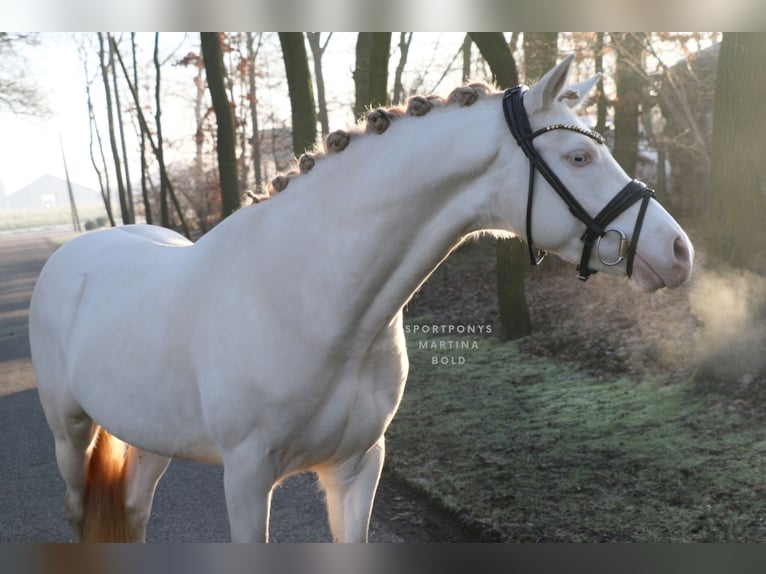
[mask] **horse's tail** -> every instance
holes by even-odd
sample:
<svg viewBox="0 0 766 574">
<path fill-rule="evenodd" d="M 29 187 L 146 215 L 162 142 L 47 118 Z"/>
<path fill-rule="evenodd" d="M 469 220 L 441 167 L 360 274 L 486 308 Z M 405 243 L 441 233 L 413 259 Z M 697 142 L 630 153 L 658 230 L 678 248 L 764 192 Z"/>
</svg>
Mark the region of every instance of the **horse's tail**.
<svg viewBox="0 0 766 574">
<path fill-rule="evenodd" d="M 129 542 L 127 522 L 126 501 L 126 444 L 99 427 L 88 466 L 87 487 L 84 500 L 82 531 L 82 542 Z"/>
</svg>

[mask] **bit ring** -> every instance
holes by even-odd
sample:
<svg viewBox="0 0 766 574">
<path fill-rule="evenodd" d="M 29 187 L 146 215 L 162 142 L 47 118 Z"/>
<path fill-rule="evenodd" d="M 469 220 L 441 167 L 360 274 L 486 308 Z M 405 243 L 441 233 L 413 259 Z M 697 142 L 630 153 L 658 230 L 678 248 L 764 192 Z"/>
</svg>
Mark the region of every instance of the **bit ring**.
<svg viewBox="0 0 766 574">
<path fill-rule="evenodd" d="M 629 243 L 626 234 L 618 229 L 613 228 L 605 230 L 604 235 L 598 237 L 597 244 L 597 254 L 600 262 L 607 266 L 616 266 L 624 260 L 629 248 Z M 615 233 L 619 235 L 620 239 L 620 243 L 617 257 L 612 260 L 605 259 L 601 252 L 601 240 L 609 233 Z"/>
</svg>

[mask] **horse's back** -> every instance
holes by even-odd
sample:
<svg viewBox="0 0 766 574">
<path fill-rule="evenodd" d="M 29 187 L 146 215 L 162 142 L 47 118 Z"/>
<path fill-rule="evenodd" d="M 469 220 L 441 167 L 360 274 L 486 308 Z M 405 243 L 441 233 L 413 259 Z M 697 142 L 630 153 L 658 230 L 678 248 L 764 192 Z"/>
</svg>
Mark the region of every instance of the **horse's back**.
<svg viewBox="0 0 766 574">
<path fill-rule="evenodd" d="M 182 247 L 192 245 L 191 241 L 176 232 L 164 227 L 149 225 L 128 225 L 112 229 L 114 231 L 129 234 L 160 245 Z"/>
<path fill-rule="evenodd" d="M 45 264 L 37 280 L 30 305 L 30 341 L 35 365 L 45 362 L 56 349 L 60 350 L 72 336 L 76 323 L 89 318 L 82 313 L 84 306 L 101 301 L 104 306 L 114 306 L 125 296 L 155 275 L 167 275 L 167 261 L 173 258 L 168 254 L 182 246 L 192 245 L 189 241 L 171 230 L 150 226 L 125 226 L 81 235 L 60 247 Z"/>
<path fill-rule="evenodd" d="M 138 263 L 144 258 L 152 256 L 152 252 L 160 253 L 169 247 L 185 247 L 193 244 L 190 241 L 172 230 L 148 225 L 131 225 L 97 231 L 79 236 L 66 243 L 54 253 L 44 267 L 39 280 L 44 280 L 47 273 L 51 273 L 51 268 L 65 268 L 78 272 L 93 268 L 102 268 L 114 261 L 119 261 L 123 266 Z"/>
<path fill-rule="evenodd" d="M 179 247 L 191 245 L 189 241 L 171 230 L 158 227 L 133 225 L 99 231 L 79 236 L 60 247 L 47 261 L 38 278 L 30 305 L 30 328 L 34 326 L 43 314 L 48 321 L 54 316 L 63 314 L 78 307 L 81 302 L 86 284 L 91 288 L 111 280 L 120 283 L 122 276 L 136 275 L 145 267 L 161 268 L 165 265 L 164 259 L 172 259 L 167 252 L 174 251 Z M 34 339 L 38 333 L 33 329 L 30 335 Z M 110 293 L 111 298 L 117 293 Z"/>
</svg>

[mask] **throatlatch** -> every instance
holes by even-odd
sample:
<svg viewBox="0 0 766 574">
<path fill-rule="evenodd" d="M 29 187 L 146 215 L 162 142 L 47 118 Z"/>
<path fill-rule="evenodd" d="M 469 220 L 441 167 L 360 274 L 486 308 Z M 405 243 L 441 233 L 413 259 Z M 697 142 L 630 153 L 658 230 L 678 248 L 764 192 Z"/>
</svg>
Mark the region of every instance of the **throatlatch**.
<svg viewBox="0 0 766 574">
<path fill-rule="evenodd" d="M 532 144 L 536 137 L 554 130 L 563 129 L 580 133 L 589 137 L 598 143 L 604 145 L 606 140 L 599 133 L 573 124 L 553 124 L 532 132 L 526 111 L 523 105 L 523 95 L 528 87 L 520 85 L 506 91 L 503 98 L 503 108 L 506 120 L 512 134 L 528 159 L 530 164 L 526 219 L 526 229 L 528 249 L 531 263 L 537 266 L 545 256 L 545 251 L 535 251 L 532 238 L 532 214 L 534 179 L 535 171 L 539 171 L 567 205 L 571 213 L 586 225 L 586 230 L 582 237 L 584 244 L 580 263 L 578 267 L 578 278 L 584 281 L 597 271 L 590 268 L 588 264 L 595 244 L 598 258 L 604 265 L 613 266 L 619 264 L 627 256 L 626 272 L 629 278 L 632 274 L 633 264 L 637 245 L 646 210 L 650 199 L 654 197 L 654 192 L 639 180 L 633 179 L 593 218 L 589 214 L 554 173 Z M 612 228 L 605 227 L 638 200 L 642 200 L 630 242 L 621 230 Z M 599 251 L 600 241 L 609 232 L 620 234 L 620 249 L 617 257 L 612 260 L 605 260 Z"/>
</svg>

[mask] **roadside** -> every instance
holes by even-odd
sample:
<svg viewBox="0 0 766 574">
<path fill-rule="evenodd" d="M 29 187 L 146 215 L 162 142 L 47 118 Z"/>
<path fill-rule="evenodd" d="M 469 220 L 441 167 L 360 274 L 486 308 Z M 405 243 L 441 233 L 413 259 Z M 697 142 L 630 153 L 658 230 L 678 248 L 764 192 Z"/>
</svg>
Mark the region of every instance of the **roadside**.
<svg viewBox="0 0 766 574">
<path fill-rule="evenodd" d="M 495 335 L 471 334 L 459 337 L 424 331 L 407 339 L 412 369 L 402 405 L 388 433 L 391 471 L 467 525 L 482 532 L 485 537 L 506 541 L 594 542 L 761 541 L 766 537 L 766 431 L 758 407 L 737 398 L 738 381 L 726 393 L 700 379 L 696 364 L 701 325 L 689 308 L 689 286 L 654 298 L 633 290 L 620 279 L 598 275 L 585 284 L 576 280 L 572 267 L 556 261 L 529 272 L 526 291 L 536 333 L 517 342 L 503 343 Z M 477 325 L 494 324 L 494 247 L 482 242 L 466 246 L 447 260 L 410 304 L 405 325 Z"/>
</svg>

